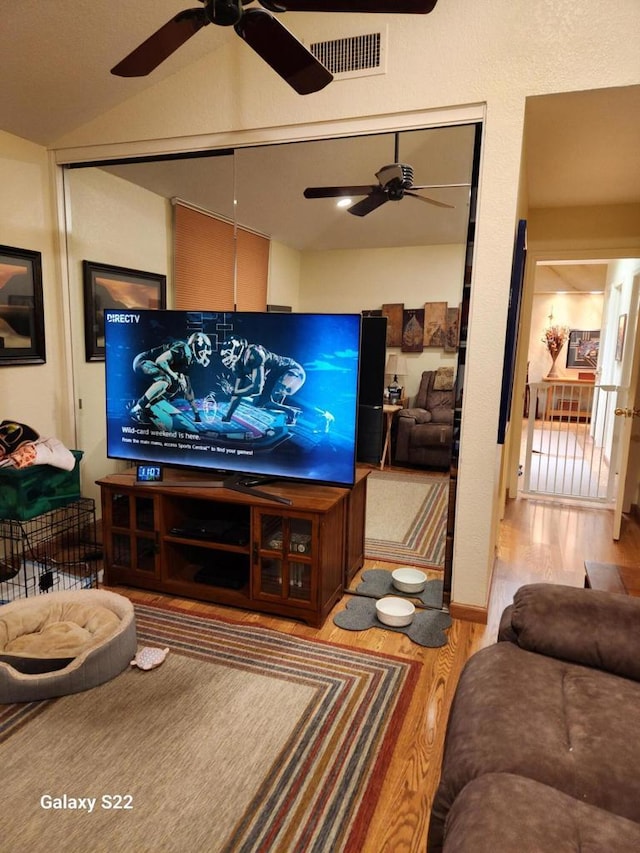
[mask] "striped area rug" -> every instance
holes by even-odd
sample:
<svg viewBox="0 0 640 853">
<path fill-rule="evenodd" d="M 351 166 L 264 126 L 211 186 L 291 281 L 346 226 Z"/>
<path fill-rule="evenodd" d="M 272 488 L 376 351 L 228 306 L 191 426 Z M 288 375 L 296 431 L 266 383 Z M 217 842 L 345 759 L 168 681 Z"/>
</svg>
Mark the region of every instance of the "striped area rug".
<svg viewBox="0 0 640 853">
<path fill-rule="evenodd" d="M 428 568 L 444 568 L 446 535 L 446 519 L 448 504 L 448 478 L 418 473 L 386 472 L 373 471 L 367 479 L 367 500 L 365 534 L 365 557 L 372 559 Z"/>
<path fill-rule="evenodd" d="M 147 672 L 131 668 L 99 688 L 53 700 L 19 705 L 0 705 L 0 761 L 7 784 L 3 794 L 2 848 L 17 853 L 133 850 L 169 853 L 189 851 L 263 853 L 298 851 L 360 851 L 379 794 L 384 775 L 416 683 L 418 663 L 382 654 L 302 639 L 270 630 L 154 606 L 135 606 L 139 645 L 168 646 L 172 650 L 160 668 Z M 51 801 L 95 799 L 93 812 L 50 806 Z"/>
</svg>

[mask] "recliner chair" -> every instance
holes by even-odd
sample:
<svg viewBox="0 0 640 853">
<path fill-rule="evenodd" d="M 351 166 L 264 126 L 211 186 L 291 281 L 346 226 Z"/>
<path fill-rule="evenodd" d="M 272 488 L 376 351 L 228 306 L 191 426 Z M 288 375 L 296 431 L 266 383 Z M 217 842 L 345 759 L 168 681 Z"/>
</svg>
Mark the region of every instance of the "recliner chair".
<svg viewBox="0 0 640 853">
<path fill-rule="evenodd" d="M 454 398 L 453 379 L 441 371 L 424 371 L 413 408 L 402 409 L 397 416 L 396 423 L 395 462 L 432 468 L 448 468 L 450 464 L 452 439 L 453 407 Z"/>
</svg>

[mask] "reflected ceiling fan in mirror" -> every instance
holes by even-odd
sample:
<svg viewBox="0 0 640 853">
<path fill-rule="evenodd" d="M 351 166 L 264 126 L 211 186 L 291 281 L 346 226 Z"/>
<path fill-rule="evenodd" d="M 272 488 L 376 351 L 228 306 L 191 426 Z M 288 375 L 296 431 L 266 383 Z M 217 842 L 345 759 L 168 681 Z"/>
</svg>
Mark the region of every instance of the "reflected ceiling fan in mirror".
<svg viewBox="0 0 640 853">
<path fill-rule="evenodd" d="M 428 189 L 440 189 L 470 187 L 470 183 L 458 183 L 417 185 L 413 184 L 413 167 L 399 162 L 399 133 L 395 133 L 395 142 L 394 163 L 382 167 L 375 175 L 379 184 L 330 187 L 311 187 L 304 190 L 304 196 L 309 199 L 336 198 L 362 195 L 366 197 L 348 208 L 348 212 L 363 217 L 389 201 L 399 201 L 407 196 L 435 206 L 452 209 L 456 206 L 422 195 L 418 191 Z"/>
<path fill-rule="evenodd" d="M 278 74 L 297 92 L 304 95 L 320 90 L 333 80 L 333 75 L 311 52 L 270 13 L 293 12 L 327 12 L 427 14 L 435 7 L 437 0 L 200 0 L 204 7 L 186 9 L 176 15 L 129 54 L 111 70 L 112 74 L 124 77 L 146 76 L 206 25 L 233 26 L 236 33 Z M 263 9 L 253 6 L 256 1 Z"/>
</svg>

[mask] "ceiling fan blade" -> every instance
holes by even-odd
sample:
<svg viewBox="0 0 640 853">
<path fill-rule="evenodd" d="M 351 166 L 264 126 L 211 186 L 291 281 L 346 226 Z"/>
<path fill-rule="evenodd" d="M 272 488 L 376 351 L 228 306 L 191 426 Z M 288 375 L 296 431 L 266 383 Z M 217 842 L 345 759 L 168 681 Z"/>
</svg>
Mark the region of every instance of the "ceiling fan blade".
<svg viewBox="0 0 640 853">
<path fill-rule="evenodd" d="M 431 12 L 438 0 L 274 0 L 280 10 L 289 11 L 334 12 L 378 13 L 425 14 Z M 272 8 L 271 0 L 259 0 L 267 8 Z"/>
<path fill-rule="evenodd" d="M 179 13 L 142 43 L 120 62 L 110 70 L 115 76 L 127 77 L 145 76 L 151 72 L 209 22 L 203 9 L 195 8 L 185 10 Z"/>
<path fill-rule="evenodd" d="M 314 57 L 312 53 L 287 30 L 278 20 L 266 12 L 256 9 L 247 9 L 240 20 L 234 27 L 239 36 L 279 75 L 300 94 L 304 95 L 321 90 L 333 80 L 333 75 Z"/>
<path fill-rule="evenodd" d="M 412 185 L 410 190 L 436 189 L 449 188 L 463 188 L 472 186 L 470 183 L 449 183 L 447 184 L 442 184 L 420 185 Z"/>
<path fill-rule="evenodd" d="M 348 212 L 357 216 L 364 216 L 386 203 L 389 199 L 387 194 L 379 188 L 376 188 L 376 191 L 354 205 L 348 208 Z"/>
<path fill-rule="evenodd" d="M 378 190 L 379 186 L 353 186 L 331 187 L 312 187 L 304 190 L 304 197 L 310 199 L 325 198 L 344 197 L 360 195 L 367 195 Z"/>
<path fill-rule="evenodd" d="M 404 192 L 404 196 L 409 196 L 420 200 L 426 203 L 440 207 L 454 209 L 455 205 L 448 204 L 428 197 L 418 195 L 417 193 L 408 190 Z"/>
</svg>

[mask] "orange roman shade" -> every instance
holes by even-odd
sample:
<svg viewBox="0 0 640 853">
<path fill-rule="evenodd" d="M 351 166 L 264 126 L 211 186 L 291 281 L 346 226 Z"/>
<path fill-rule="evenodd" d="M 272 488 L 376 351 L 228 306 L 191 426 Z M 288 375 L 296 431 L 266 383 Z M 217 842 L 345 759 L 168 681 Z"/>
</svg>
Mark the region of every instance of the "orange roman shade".
<svg viewBox="0 0 640 853">
<path fill-rule="evenodd" d="M 266 307 L 270 240 L 238 226 L 235 239 L 233 224 L 180 203 L 176 203 L 174 220 L 175 250 L 174 302 L 177 309 L 220 311 L 224 310 L 265 311 Z"/>
</svg>

